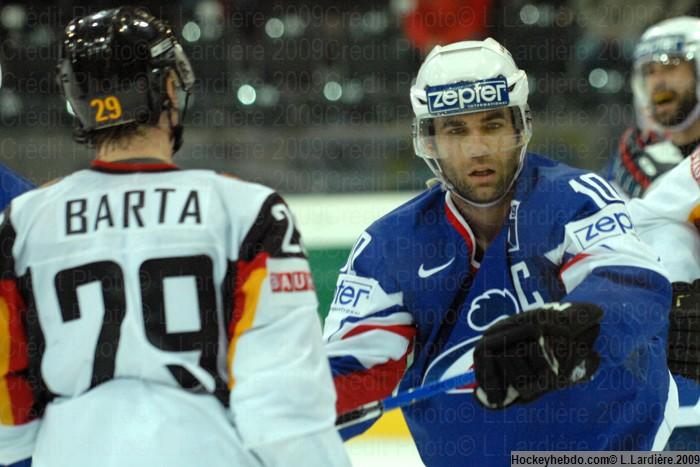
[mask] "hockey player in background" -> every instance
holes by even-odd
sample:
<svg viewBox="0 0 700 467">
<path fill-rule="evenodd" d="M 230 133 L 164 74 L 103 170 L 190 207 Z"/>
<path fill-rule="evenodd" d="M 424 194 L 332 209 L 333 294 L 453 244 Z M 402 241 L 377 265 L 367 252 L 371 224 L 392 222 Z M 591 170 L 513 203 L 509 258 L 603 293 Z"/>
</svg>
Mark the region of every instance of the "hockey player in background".
<svg viewBox="0 0 700 467">
<path fill-rule="evenodd" d="M 439 183 L 374 223 L 360 236 L 339 276 L 336 293 L 324 329 L 341 412 L 390 394 L 398 386 L 400 392 L 475 369 L 477 382 L 405 408 L 403 412 L 424 463 L 429 466 L 479 465 L 508 466 L 512 450 L 646 450 L 664 447 L 677 409 L 677 392 L 667 369 L 665 350 L 671 287 L 653 252 L 635 234 L 625 204 L 601 177 L 525 152 L 531 133 L 526 72 L 518 69 L 509 52 L 492 39 L 436 47 L 423 62 L 410 93 L 415 118 L 414 141 L 416 153 L 428 163 Z"/>
<path fill-rule="evenodd" d="M 17 174 L 4 165 L 0 164 L 0 209 L 4 209 L 9 204 L 12 199 L 21 194 L 34 188 L 34 185 L 30 182 Z"/>
<path fill-rule="evenodd" d="M 33 188 L 33 185 L 28 181 L 13 172 L 5 166 L 0 163 L 0 209 L 4 209 L 13 198 Z M 24 460 L 17 463 L 13 463 L 11 467 L 27 467 L 31 465 L 30 460 Z"/>
<path fill-rule="evenodd" d="M 623 196 L 634 198 L 650 194 L 659 183 L 666 187 L 649 202 L 636 205 L 633 220 L 644 224 L 644 240 L 650 240 L 655 252 L 660 254 L 671 274 L 671 280 L 689 282 L 700 277 L 696 272 L 698 240 L 695 230 L 684 218 L 677 222 L 667 222 L 670 218 L 680 214 L 686 203 L 678 205 L 666 204 L 664 199 L 670 191 L 680 200 L 692 200 L 690 193 L 682 193 L 672 182 L 662 182 L 666 174 L 687 157 L 700 145 L 700 61 L 697 56 L 700 51 L 700 19 L 693 17 L 679 17 L 662 21 L 645 31 L 635 49 L 632 76 L 632 88 L 635 106 L 638 112 L 638 127 L 628 129 L 621 138 L 618 151 L 609 164 L 607 176 Z M 700 450 L 700 427 L 687 427 L 700 424 L 700 419 L 692 414 L 700 396 L 700 388 L 682 375 L 676 374 L 681 406 L 680 426 L 672 435 L 667 448 L 673 450 Z M 690 171 L 689 163 L 684 164 L 688 167 L 678 170 L 678 174 Z M 649 232 L 662 233 L 668 237 L 662 241 L 660 236 Z"/>
<path fill-rule="evenodd" d="M 629 204 L 630 213 L 641 238 L 650 245 L 660 255 L 672 281 L 674 294 L 670 316 L 668 364 L 678 387 L 680 407 L 677 427 L 672 434 L 666 449 L 671 450 L 689 450 L 696 451 L 700 449 L 700 340 L 696 337 L 700 335 L 700 231 L 700 148 L 654 183 L 653 187 L 641 198 L 631 200 Z"/>
<path fill-rule="evenodd" d="M 635 223 L 635 227 L 642 239 L 652 246 L 655 252 L 661 255 L 662 260 L 669 273 L 669 279 L 673 282 L 691 283 L 700 278 L 700 215 L 700 147 L 690 156 L 665 174 L 644 197 L 634 199 L 629 202 L 629 209 Z"/>
<path fill-rule="evenodd" d="M 350 465 L 335 427 L 334 390 L 322 343 L 315 294 L 304 250 L 287 205 L 272 189 L 205 170 L 181 170 L 171 162 L 183 139 L 177 89 L 189 94 L 195 80 L 188 61 L 169 27 L 143 10 L 122 7 L 72 21 L 66 29 L 57 81 L 75 114 L 77 140 L 94 145 L 97 155 L 91 166 L 13 200 L 0 227 L 0 310 L 5 324 L 0 333 L 0 425 L 0 463 L 9 463 L 33 455 L 34 466 L 292 466 L 346 466 Z"/>
<path fill-rule="evenodd" d="M 632 89 L 638 116 L 638 126 L 626 130 L 619 141 L 619 149 L 606 169 L 606 177 L 618 187 L 621 194 L 631 197 L 642 196 L 660 176 L 675 166 L 692 152 L 700 143 L 700 61 L 697 56 L 700 51 L 700 19 L 692 17 L 679 17 L 662 21 L 646 30 L 635 49 L 632 76 Z"/>
</svg>

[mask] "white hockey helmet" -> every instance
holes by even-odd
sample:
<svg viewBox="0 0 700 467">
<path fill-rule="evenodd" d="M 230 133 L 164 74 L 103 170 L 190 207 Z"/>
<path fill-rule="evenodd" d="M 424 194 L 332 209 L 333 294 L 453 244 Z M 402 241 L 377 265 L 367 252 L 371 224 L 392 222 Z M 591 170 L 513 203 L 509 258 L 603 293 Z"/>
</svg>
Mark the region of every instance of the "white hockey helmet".
<svg viewBox="0 0 700 467">
<path fill-rule="evenodd" d="M 660 130 L 682 131 L 687 128 L 700 117 L 700 102 L 698 98 L 700 94 L 700 56 L 700 18 L 685 16 L 665 20 L 652 26 L 645 31 L 635 49 L 632 77 L 632 88 L 635 107 L 641 111 L 643 121 L 649 121 L 653 129 Z M 644 84 L 643 66 L 651 62 L 669 64 L 679 60 L 693 62 L 695 73 L 695 84 L 696 100 L 695 105 L 683 121 L 675 125 L 665 126 L 651 117 L 651 97 Z"/>
<path fill-rule="evenodd" d="M 491 37 L 481 41 L 465 41 L 433 48 L 422 64 L 410 92 L 410 97 L 415 117 L 413 132 L 414 149 L 417 156 L 421 157 L 444 186 L 467 203 L 480 207 L 492 206 L 501 200 L 510 189 L 519 175 L 532 131 L 530 114 L 527 102 L 528 94 L 528 83 L 526 73 L 517 67 L 511 55 L 502 45 Z M 504 107 L 512 108 L 512 113 L 517 133 L 513 140 L 512 147 L 521 147 L 519 165 L 508 187 L 499 199 L 486 203 L 478 203 L 464 198 L 444 175 L 439 162 L 440 156 L 434 143 L 434 118 L 449 115 L 473 113 Z"/>
</svg>

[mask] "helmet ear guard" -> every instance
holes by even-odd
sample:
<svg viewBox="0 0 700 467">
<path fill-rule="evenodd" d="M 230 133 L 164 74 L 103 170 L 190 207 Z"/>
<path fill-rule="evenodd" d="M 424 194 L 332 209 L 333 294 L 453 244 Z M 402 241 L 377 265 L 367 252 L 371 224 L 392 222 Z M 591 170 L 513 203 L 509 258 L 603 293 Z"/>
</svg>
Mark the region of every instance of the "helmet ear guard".
<svg viewBox="0 0 700 467">
<path fill-rule="evenodd" d="M 158 103 L 154 103 L 154 108 L 160 107 L 161 111 L 167 111 L 173 144 L 173 153 L 177 152 L 182 147 L 184 128 L 182 123 L 184 119 L 188 105 L 189 99 L 194 86 L 195 76 L 191 65 L 180 44 L 172 37 L 170 39 L 170 47 L 166 49 L 165 56 L 161 61 L 163 72 L 161 76 L 159 92 L 151 94 L 154 96 L 162 96 L 162 101 Z M 169 96 L 167 90 L 167 79 L 173 75 L 175 82 L 175 87 L 184 91 L 184 101 L 175 106 Z M 179 111 L 178 122 L 174 125 L 172 124 L 171 115 L 173 111 Z"/>
</svg>

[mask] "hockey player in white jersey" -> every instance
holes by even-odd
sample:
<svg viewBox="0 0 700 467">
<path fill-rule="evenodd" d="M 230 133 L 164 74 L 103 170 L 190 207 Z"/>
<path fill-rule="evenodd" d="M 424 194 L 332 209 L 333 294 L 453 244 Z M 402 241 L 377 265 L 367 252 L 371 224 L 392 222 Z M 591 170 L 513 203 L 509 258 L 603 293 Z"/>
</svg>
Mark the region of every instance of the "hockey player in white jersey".
<svg viewBox="0 0 700 467">
<path fill-rule="evenodd" d="M 692 282 L 700 277 L 700 234 L 698 230 L 700 224 L 700 148 L 671 170 L 641 198 L 635 198 L 629 202 L 629 208 L 639 234 L 661 257 L 669 272 L 669 277 L 672 282 Z"/>
<path fill-rule="evenodd" d="M 615 183 L 620 193 L 630 197 L 639 197 L 652 187 L 661 176 L 691 154 L 700 142 L 700 62 L 697 55 L 700 45 L 700 18 L 684 16 L 665 20 L 652 26 L 645 31 L 635 48 L 631 82 L 637 116 L 637 126 L 627 129 L 620 138 L 618 151 L 612 158 L 606 169 L 606 177 Z"/>
<path fill-rule="evenodd" d="M 669 272 L 669 278 L 673 282 L 674 298 L 670 315 L 668 365 L 675 378 L 679 389 L 680 407 L 678 426 L 671 437 L 667 448 L 673 450 L 697 450 L 700 445 L 700 344 L 697 337 L 700 333 L 700 231 L 700 148 L 658 180 L 644 197 L 630 200 L 630 213 L 641 238 L 655 249 Z"/>
<path fill-rule="evenodd" d="M 627 129 L 620 140 L 619 149 L 611 160 L 607 170 L 607 178 L 615 184 L 619 193 L 629 198 L 643 197 L 654 192 L 651 200 L 641 203 L 634 201 L 633 219 L 636 227 L 641 229 L 645 239 L 663 259 L 670 272 L 672 281 L 692 282 L 697 278 L 698 240 L 694 227 L 683 217 L 679 223 L 678 215 L 688 216 L 683 210 L 693 197 L 689 162 L 684 162 L 686 168 L 675 171 L 674 167 L 682 161 L 687 161 L 700 142 L 700 60 L 697 55 L 700 48 L 700 18 L 684 16 L 664 20 L 647 28 L 635 48 L 631 84 L 638 117 L 637 127 Z M 700 427 L 688 427 L 693 417 L 684 416 L 681 423 L 687 426 L 675 429 L 667 449 L 676 450 L 700 450 Z M 674 371 L 678 383 L 683 414 L 688 414 L 688 406 L 695 406 L 698 398 L 697 388 Z M 686 183 L 678 184 L 681 172 L 687 175 Z M 674 171 L 676 175 L 666 182 L 668 171 Z M 690 191 L 681 190 L 680 186 L 691 187 Z M 656 192 L 657 185 L 663 185 L 662 189 Z M 668 198 L 672 192 L 674 199 Z"/>
<path fill-rule="evenodd" d="M 15 199 L 3 215 L 0 243 L 0 464 L 33 456 L 34 466 L 209 466 L 349 466 L 349 461 L 334 426 L 334 388 L 322 344 L 314 287 L 300 238 L 287 204 L 269 188 L 205 170 L 181 170 L 171 162 L 183 138 L 176 88 L 189 94 L 195 80 L 188 61 L 168 25 L 140 9 L 119 8 L 72 21 L 66 30 L 58 73 L 59 86 L 75 114 L 76 139 L 95 146 L 97 157 L 89 167 Z"/>
</svg>

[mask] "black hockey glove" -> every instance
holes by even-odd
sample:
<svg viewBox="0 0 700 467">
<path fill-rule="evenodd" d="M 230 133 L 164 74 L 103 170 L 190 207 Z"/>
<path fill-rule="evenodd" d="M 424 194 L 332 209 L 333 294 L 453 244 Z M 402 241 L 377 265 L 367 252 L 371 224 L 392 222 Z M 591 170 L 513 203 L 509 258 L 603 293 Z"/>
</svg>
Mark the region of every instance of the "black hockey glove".
<svg viewBox="0 0 700 467">
<path fill-rule="evenodd" d="M 670 315 L 668 347 L 668 367 L 673 374 L 678 374 L 694 380 L 700 383 L 700 280 L 696 280 L 692 284 L 684 283 L 673 283 L 673 300 Z"/>
<path fill-rule="evenodd" d="M 500 409 L 517 402 L 525 403 L 536 399 L 547 392 L 589 380 L 599 366 L 600 357 L 593 349 L 593 345 L 599 334 L 603 311 L 595 305 L 584 303 L 551 303 L 540 308 L 517 314 L 494 324 L 488 329 L 476 346 L 474 354 L 477 388 L 475 394 L 479 402 L 487 408 Z"/>
</svg>

